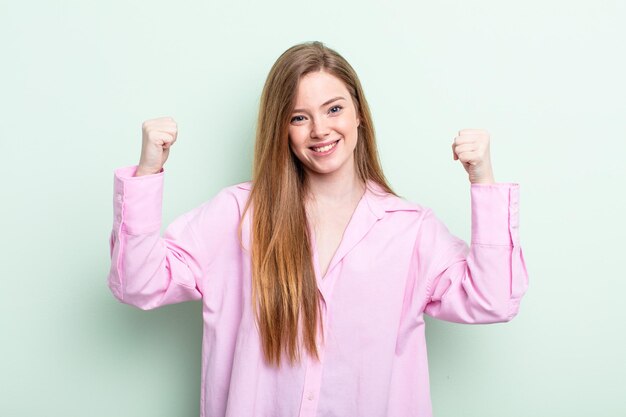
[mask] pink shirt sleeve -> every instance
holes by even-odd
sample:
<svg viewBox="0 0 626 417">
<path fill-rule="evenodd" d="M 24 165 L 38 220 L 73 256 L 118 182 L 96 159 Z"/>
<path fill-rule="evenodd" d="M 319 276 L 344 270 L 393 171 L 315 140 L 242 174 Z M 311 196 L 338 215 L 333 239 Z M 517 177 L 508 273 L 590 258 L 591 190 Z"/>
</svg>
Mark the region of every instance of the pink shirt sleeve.
<svg viewBox="0 0 626 417">
<path fill-rule="evenodd" d="M 509 183 L 471 184 L 471 202 L 472 218 L 471 245 L 450 233 L 446 227 L 430 210 L 425 215 L 416 246 L 420 276 L 427 281 L 427 296 L 424 312 L 431 317 L 458 323 L 489 323 L 510 321 L 518 312 L 520 301 L 528 286 L 528 275 L 519 239 L 519 184 Z"/>
<path fill-rule="evenodd" d="M 156 174 L 134 177 L 137 165 L 114 169 L 114 216 L 110 242 L 111 267 L 108 277 L 108 285 L 114 296 L 121 302 L 146 310 L 169 304 L 201 299 L 203 294 L 203 282 L 212 257 L 219 253 L 220 237 L 227 233 L 232 233 L 238 211 L 234 198 L 223 191 L 209 201 L 178 217 L 168 225 L 161 237 L 163 184 L 164 170 Z M 197 233 L 216 236 L 212 239 L 199 239 Z"/>
</svg>

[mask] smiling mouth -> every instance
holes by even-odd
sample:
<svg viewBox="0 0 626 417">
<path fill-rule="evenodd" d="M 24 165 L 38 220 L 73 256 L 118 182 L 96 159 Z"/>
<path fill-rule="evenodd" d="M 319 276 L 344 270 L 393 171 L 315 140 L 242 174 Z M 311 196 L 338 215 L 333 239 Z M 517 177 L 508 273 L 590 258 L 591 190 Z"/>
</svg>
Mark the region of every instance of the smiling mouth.
<svg viewBox="0 0 626 417">
<path fill-rule="evenodd" d="M 330 150 L 336 146 L 339 141 L 338 139 L 337 141 L 336 141 L 325 146 L 319 147 L 311 147 L 309 148 L 313 150 L 316 152 L 322 153 Z"/>
</svg>

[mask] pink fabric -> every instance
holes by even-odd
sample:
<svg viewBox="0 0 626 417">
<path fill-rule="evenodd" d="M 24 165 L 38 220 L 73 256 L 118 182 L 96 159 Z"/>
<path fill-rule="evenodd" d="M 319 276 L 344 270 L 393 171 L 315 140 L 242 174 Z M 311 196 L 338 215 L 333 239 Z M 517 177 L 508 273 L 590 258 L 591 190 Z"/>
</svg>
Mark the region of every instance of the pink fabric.
<svg viewBox="0 0 626 417">
<path fill-rule="evenodd" d="M 114 170 L 114 219 L 110 241 L 111 267 L 107 283 L 117 300 L 146 310 L 190 300 L 202 300 L 204 319 L 201 379 L 201 416 L 309 417 L 313 416 L 406 417 L 427 417 L 432 416 L 424 320 L 423 315 L 460 323 L 490 323 L 510 321 L 518 312 L 520 301 L 528 286 L 528 276 L 519 239 L 519 184 L 511 183 L 470 185 L 472 222 L 471 245 L 452 235 L 431 209 L 391 195 L 382 195 L 372 182 L 356 209 L 324 278 L 320 277 L 316 252 L 313 259 L 323 304 L 324 344 L 320 344 L 321 363 L 307 357 L 297 366 L 268 367 L 263 361 L 251 303 L 251 271 L 249 251 L 250 216 L 244 217 L 242 247 L 236 229 L 252 183 L 247 182 L 223 188 L 215 197 L 175 219 L 160 236 L 164 172 L 134 178 L 136 165 Z"/>
</svg>

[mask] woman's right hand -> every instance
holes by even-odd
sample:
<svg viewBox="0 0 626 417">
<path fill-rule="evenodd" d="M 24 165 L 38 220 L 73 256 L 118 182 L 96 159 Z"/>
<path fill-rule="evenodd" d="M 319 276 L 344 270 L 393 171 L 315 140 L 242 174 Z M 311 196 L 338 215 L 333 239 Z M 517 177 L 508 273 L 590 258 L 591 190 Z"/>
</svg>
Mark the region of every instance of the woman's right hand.
<svg viewBox="0 0 626 417">
<path fill-rule="evenodd" d="M 142 124 L 142 147 L 140 161 L 135 176 L 155 174 L 160 172 L 168 157 L 170 148 L 176 140 L 177 136 L 177 125 L 173 118 L 169 117 L 160 117 L 153 119 L 145 120 Z"/>
</svg>

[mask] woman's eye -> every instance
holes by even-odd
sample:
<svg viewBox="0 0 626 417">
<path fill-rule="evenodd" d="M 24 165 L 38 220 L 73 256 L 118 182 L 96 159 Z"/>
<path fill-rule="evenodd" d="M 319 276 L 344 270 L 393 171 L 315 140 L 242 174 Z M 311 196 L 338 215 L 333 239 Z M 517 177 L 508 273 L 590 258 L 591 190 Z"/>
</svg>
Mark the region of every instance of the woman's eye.
<svg viewBox="0 0 626 417">
<path fill-rule="evenodd" d="M 334 106 L 330 108 L 330 112 L 332 113 L 336 113 L 340 111 L 342 108 L 342 106 L 336 105 L 338 106 Z M 334 111 L 332 110 L 337 109 Z"/>
<path fill-rule="evenodd" d="M 298 122 L 303 120 L 303 116 L 294 116 L 291 120 L 291 122 Z"/>
</svg>

